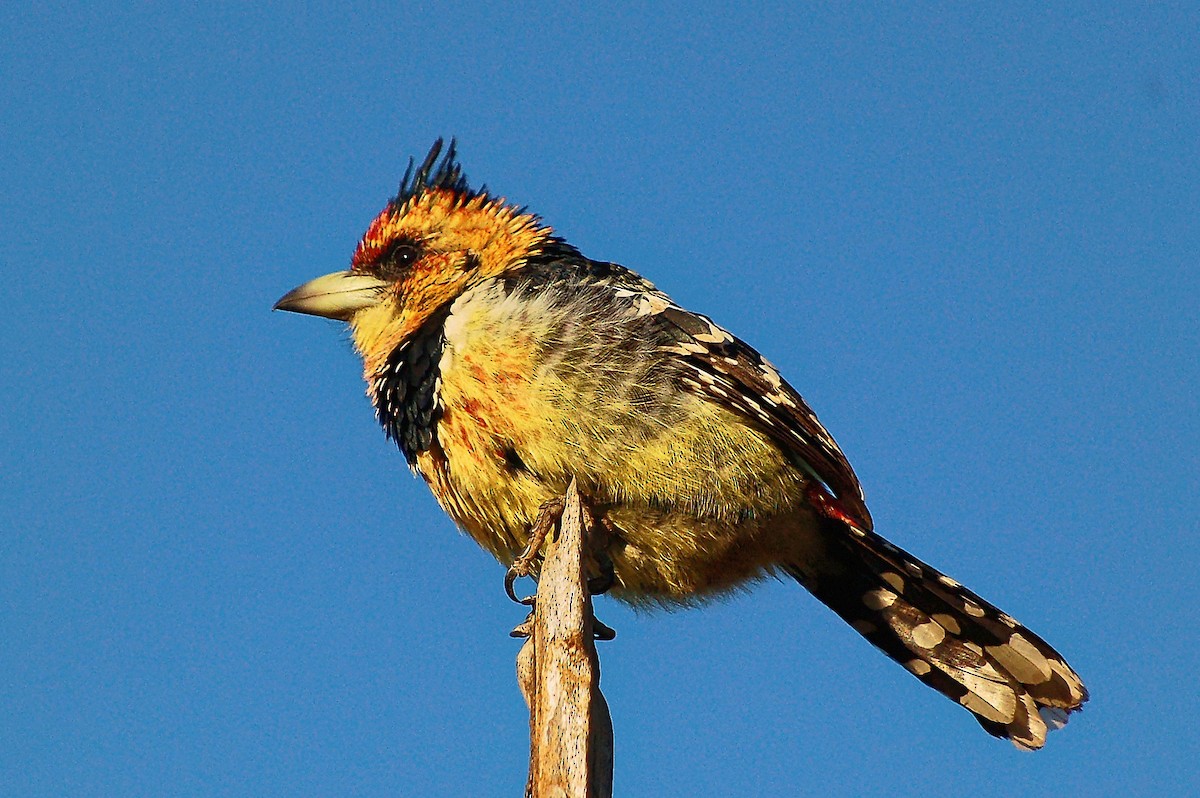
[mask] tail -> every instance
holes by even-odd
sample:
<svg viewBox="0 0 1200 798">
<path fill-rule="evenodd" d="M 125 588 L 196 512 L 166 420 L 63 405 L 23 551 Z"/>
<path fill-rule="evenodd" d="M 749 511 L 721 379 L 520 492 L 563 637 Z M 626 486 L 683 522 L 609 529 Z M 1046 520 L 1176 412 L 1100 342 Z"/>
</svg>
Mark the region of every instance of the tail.
<svg viewBox="0 0 1200 798">
<path fill-rule="evenodd" d="M 860 528 L 844 516 L 821 519 L 825 556 L 818 562 L 787 568 L 788 572 L 864 637 L 928 686 L 967 708 L 990 735 L 1010 739 L 1017 747 L 1031 750 L 1043 747 L 1048 732 L 1065 726 L 1069 713 L 1080 710 L 1089 696 L 1079 676 L 1051 646 L 998 608 L 874 533 Z"/>
</svg>

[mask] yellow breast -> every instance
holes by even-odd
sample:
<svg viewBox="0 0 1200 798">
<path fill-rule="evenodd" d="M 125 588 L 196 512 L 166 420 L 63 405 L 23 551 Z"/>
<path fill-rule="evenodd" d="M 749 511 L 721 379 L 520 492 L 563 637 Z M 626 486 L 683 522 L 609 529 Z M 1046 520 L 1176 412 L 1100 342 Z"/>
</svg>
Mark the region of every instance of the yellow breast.
<svg viewBox="0 0 1200 798">
<path fill-rule="evenodd" d="M 725 409 L 677 388 L 667 364 L 638 363 L 654 353 L 634 342 L 611 349 L 620 336 L 602 325 L 621 325 L 620 317 L 600 318 L 552 293 L 515 295 L 500 283 L 475 288 L 455 302 L 445 325 L 445 345 L 439 366 L 442 413 L 437 429 L 438 447 L 419 456 L 416 464 L 453 520 L 504 563 L 524 547 L 527 531 L 544 501 L 561 495 L 574 476 L 590 503 L 621 528 L 623 544 L 613 555 L 620 584 L 635 592 L 669 597 L 722 588 L 761 569 L 777 556 L 755 551 L 756 530 L 779 527 L 778 517 L 794 515 L 805 480 L 768 438 Z"/>
</svg>

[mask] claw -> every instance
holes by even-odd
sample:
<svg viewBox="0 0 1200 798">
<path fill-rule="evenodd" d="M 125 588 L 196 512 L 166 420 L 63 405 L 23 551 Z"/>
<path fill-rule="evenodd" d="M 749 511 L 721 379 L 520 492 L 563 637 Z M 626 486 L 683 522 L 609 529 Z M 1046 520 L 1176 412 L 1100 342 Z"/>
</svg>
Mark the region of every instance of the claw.
<svg viewBox="0 0 1200 798">
<path fill-rule="evenodd" d="M 532 634 L 534 619 L 534 613 L 531 611 L 525 619 L 516 627 L 510 633 L 510 637 L 517 638 L 529 638 Z"/>
<path fill-rule="evenodd" d="M 515 584 L 516 580 L 524 576 L 528 576 L 528 573 L 520 573 L 515 563 L 506 573 L 504 584 L 506 593 L 513 602 L 527 606 L 533 606 L 535 598 L 535 596 L 527 596 L 523 598 L 518 597 L 515 591 Z"/>
<path fill-rule="evenodd" d="M 561 517 L 566 501 L 561 497 L 545 501 L 539 509 L 538 515 L 530 529 L 529 539 L 526 547 L 510 566 L 505 576 L 505 590 L 510 599 L 517 603 L 528 605 L 532 605 L 534 597 L 518 598 L 515 593 L 514 586 L 516 579 L 533 574 L 535 563 L 540 555 L 540 550 L 550 532 Z"/>
<path fill-rule="evenodd" d="M 616 635 L 615 630 L 600 621 L 593 616 L 592 620 L 593 630 L 593 638 L 598 641 L 610 641 L 614 639 Z"/>
</svg>

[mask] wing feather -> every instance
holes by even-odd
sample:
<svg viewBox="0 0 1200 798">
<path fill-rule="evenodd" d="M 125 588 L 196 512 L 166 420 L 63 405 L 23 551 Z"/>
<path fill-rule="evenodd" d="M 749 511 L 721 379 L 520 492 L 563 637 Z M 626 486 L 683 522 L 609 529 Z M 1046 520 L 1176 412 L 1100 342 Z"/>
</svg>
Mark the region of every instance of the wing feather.
<svg viewBox="0 0 1200 798">
<path fill-rule="evenodd" d="M 682 365 L 681 387 L 734 412 L 771 437 L 804 470 L 831 490 L 842 506 L 868 531 L 874 527 L 857 477 L 841 449 L 798 392 L 782 378 L 778 371 L 757 351 L 704 316 L 681 308 L 643 277 L 617 264 L 587 261 L 588 268 L 580 271 L 584 279 L 610 288 L 635 317 L 653 316 L 662 324 L 667 342 L 662 349 Z"/>
</svg>

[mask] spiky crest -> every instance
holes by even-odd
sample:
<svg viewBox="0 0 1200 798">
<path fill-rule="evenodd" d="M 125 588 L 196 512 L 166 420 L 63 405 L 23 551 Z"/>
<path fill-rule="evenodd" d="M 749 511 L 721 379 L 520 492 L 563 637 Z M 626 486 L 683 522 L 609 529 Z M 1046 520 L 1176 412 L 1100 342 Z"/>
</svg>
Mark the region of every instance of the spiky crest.
<svg viewBox="0 0 1200 798">
<path fill-rule="evenodd" d="M 415 160 L 410 157 L 407 169 L 400 183 L 397 195 L 388 203 L 395 209 L 400 209 L 410 200 L 427 189 L 448 189 L 461 195 L 462 199 L 467 200 L 484 193 L 484 188 L 477 191 L 471 189 L 460 164 L 457 159 L 456 141 L 453 137 L 439 164 L 438 157 L 441 153 L 445 141 L 438 137 L 414 175 Z"/>
</svg>

